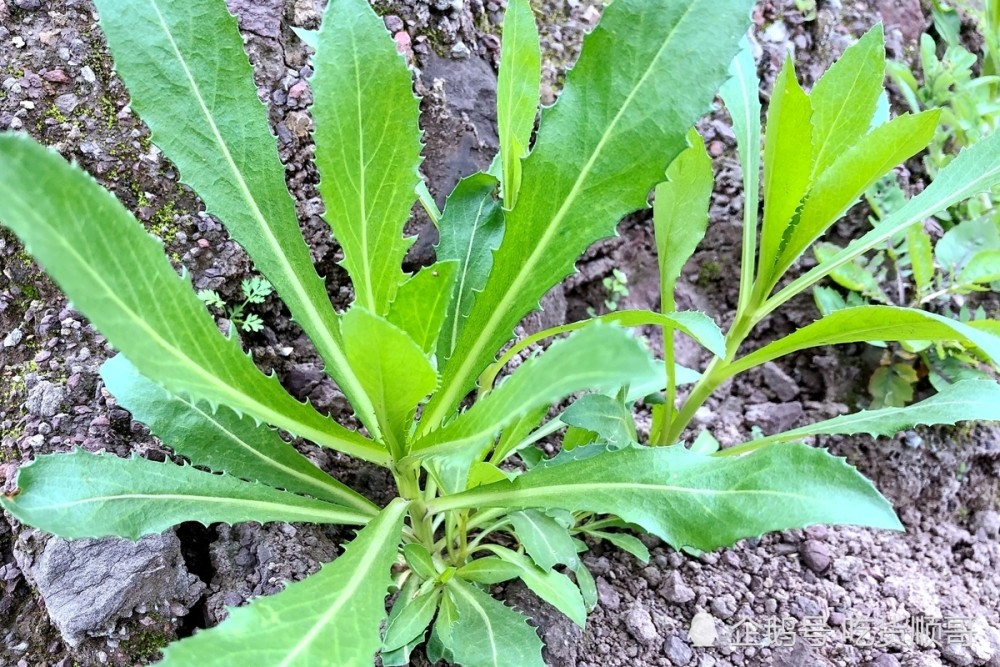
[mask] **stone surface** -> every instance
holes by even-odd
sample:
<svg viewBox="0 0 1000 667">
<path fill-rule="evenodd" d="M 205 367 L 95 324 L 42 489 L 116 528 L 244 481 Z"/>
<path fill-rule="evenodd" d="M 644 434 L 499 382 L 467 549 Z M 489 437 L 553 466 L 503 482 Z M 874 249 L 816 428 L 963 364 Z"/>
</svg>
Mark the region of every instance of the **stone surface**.
<svg viewBox="0 0 1000 667">
<path fill-rule="evenodd" d="M 19 567 L 44 600 L 50 619 L 70 646 L 77 645 L 89 636 L 111 635 L 120 620 L 132 615 L 137 608 L 157 611 L 160 616 L 169 617 L 187 609 L 198 599 L 206 585 L 186 569 L 177 537 L 173 532 L 148 536 L 136 542 L 117 538 L 68 540 L 46 537 L 35 531 L 26 531 L 20 535 L 14 554 Z"/>
</svg>

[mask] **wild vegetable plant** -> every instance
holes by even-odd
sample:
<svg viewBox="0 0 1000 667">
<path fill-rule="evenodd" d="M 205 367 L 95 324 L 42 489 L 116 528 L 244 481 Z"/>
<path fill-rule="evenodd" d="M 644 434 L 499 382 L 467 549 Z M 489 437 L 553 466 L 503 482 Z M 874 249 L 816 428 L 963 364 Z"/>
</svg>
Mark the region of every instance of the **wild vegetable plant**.
<svg viewBox="0 0 1000 667">
<path fill-rule="evenodd" d="M 110 195 L 79 169 L 22 135 L 0 135 L 0 217 L 120 353 L 101 368 L 108 390 L 190 465 L 84 452 L 41 456 L 19 470 L 16 491 L 1 501 L 20 520 L 66 538 L 116 535 L 133 539 L 183 522 L 298 521 L 361 527 L 343 554 L 312 577 L 232 611 L 227 622 L 165 648 L 163 665 L 367 665 L 379 651 L 383 665 L 402 665 L 426 638 L 428 657 L 465 665 L 542 665 L 541 643 L 522 615 L 488 595 L 488 585 L 516 578 L 581 626 L 596 600 L 594 581 L 579 557 L 587 539 L 604 539 L 645 558 L 645 547 L 629 531 L 647 531 L 676 548 L 711 549 L 766 532 L 821 522 L 901 528 L 890 506 L 856 470 L 820 449 L 791 442 L 811 433 L 892 432 L 910 423 L 994 416 L 998 388 L 990 382 L 956 385 L 956 393 L 913 411 L 861 414 L 715 453 L 702 438 L 691 448 L 676 444 L 694 409 L 723 378 L 796 349 L 878 336 L 962 340 L 999 359 L 1000 340 L 976 328 L 918 311 L 887 308 L 841 311 L 759 351 L 734 358 L 749 328 L 780 304 L 884 238 L 874 234 L 771 296 L 780 274 L 867 185 L 867 175 L 918 151 L 934 116 L 904 118 L 866 135 L 869 80 L 857 91 L 844 81 L 858 57 L 879 64 L 881 41 L 874 32 L 807 98 L 787 65 L 774 98 L 765 150 L 765 208 L 760 262 L 755 264 L 756 206 L 747 207 L 741 304 L 728 337 L 704 314 L 674 311 L 671 297 L 680 266 L 702 233 L 711 174 L 703 147 L 687 148 L 687 132 L 722 84 L 747 22 L 751 0 L 615 0 L 589 37 L 556 105 L 543 110 L 535 132 L 539 82 L 538 37 L 528 0 L 511 0 L 504 22 L 497 109 L 501 150 L 491 173 L 472 174 L 457 186 L 438 217 L 437 263 L 406 276 L 404 224 L 422 188 L 417 104 L 406 65 L 366 0 L 331 0 L 316 39 L 313 118 L 321 194 L 357 298 L 345 313 L 336 313 L 309 257 L 235 21 L 221 0 L 97 0 L 101 23 L 134 105 L 182 176 L 245 249 L 309 337 L 364 428 L 352 431 L 291 397 L 219 330 L 185 277 L 176 275 L 158 242 Z M 621 216 L 645 206 L 649 192 L 667 176 L 654 211 L 664 288 L 664 312 L 623 311 L 542 334 L 570 333 L 497 382 L 513 329 L 594 240 L 610 235 Z M 961 156 L 891 224 L 893 232 L 1000 181 L 1000 153 L 989 139 Z M 391 471 L 399 497 L 381 508 L 313 465 L 279 435 L 279 429 Z M 759 117 L 752 63 L 744 52 L 724 90 L 740 136 L 749 201 L 756 201 Z M 669 341 L 664 364 L 625 328 L 651 324 L 687 333 L 717 355 L 704 374 L 675 367 Z M 664 393 L 651 443 L 641 444 L 626 409 L 641 397 Z M 544 460 L 531 443 L 568 424 L 563 454 Z M 686 380 L 696 383 L 682 408 L 674 410 L 675 389 Z M 545 420 L 552 406 L 585 391 L 558 419 Z"/>
</svg>

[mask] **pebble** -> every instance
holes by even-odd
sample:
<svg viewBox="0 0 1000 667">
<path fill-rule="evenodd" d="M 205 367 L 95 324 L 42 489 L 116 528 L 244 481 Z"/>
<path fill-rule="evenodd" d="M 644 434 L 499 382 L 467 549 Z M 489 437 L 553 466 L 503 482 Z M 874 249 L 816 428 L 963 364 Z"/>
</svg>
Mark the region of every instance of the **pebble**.
<svg viewBox="0 0 1000 667">
<path fill-rule="evenodd" d="M 690 662 L 694 655 L 693 651 L 682 638 L 676 635 L 672 635 L 665 640 L 664 649 L 664 654 L 670 660 L 672 664 L 680 666 L 686 665 Z"/>
<path fill-rule="evenodd" d="M 829 546 L 825 543 L 817 540 L 810 539 L 803 542 L 800 547 L 800 555 L 805 565 L 812 571 L 817 574 L 821 575 L 828 571 L 832 562 L 832 558 Z"/>
<path fill-rule="evenodd" d="M 730 594 L 725 594 L 713 599 L 710 605 L 711 610 L 716 617 L 726 620 L 732 617 L 735 613 L 737 609 L 737 603 L 735 597 Z"/>
<path fill-rule="evenodd" d="M 64 83 L 70 80 L 63 69 L 54 69 L 46 72 L 41 76 L 46 80 L 55 83 Z"/>
<path fill-rule="evenodd" d="M 768 362 L 763 367 L 763 378 L 765 383 L 775 394 L 781 401 L 789 401 L 795 398 L 800 393 L 800 389 L 795 380 L 791 377 L 779 366 L 772 362 Z"/>
<path fill-rule="evenodd" d="M 644 645 L 652 645 L 658 638 L 658 633 L 648 610 L 640 604 L 636 604 L 627 613 L 624 620 L 626 625 L 631 635 Z"/>
<path fill-rule="evenodd" d="M 660 589 L 660 594 L 667 600 L 676 604 L 684 604 L 691 601 L 695 598 L 695 593 L 693 589 L 686 585 L 681 576 L 675 569 L 665 575 L 663 583 Z"/>
<path fill-rule="evenodd" d="M 596 580 L 596 586 L 598 594 L 598 598 L 600 603 L 603 608 L 614 611 L 619 609 L 621 601 L 620 595 L 616 589 L 610 585 L 604 577 L 598 577 Z"/>
<path fill-rule="evenodd" d="M 64 114 L 71 114 L 76 109 L 80 102 L 78 97 L 74 94 L 69 93 L 58 96 L 55 100 L 54 104 L 58 111 Z"/>
<path fill-rule="evenodd" d="M 3 347 L 10 348 L 17 346 L 23 338 L 23 333 L 20 328 L 15 328 L 3 339 Z"/>
<path fill-rule="evenodd" d="M 882 653 L 875 658 L 871 663 L 871 667 L 899 667 L 900 664 L 897 658 L 891 654 L 887 653 Z"/>
<path fill-rule="evenodd" d="M 85 65 L 81 69 L 81 75 L 85 82 L 92 84 L 92 83 L 96 82 L 96 76 L 94 72 L 91 67 Z"/>
</svg>

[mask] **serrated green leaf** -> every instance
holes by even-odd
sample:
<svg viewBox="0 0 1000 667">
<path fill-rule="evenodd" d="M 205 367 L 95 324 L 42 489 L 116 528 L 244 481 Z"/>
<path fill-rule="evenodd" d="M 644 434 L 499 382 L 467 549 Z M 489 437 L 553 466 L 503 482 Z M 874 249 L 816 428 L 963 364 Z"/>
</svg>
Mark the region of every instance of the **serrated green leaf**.
<svg viewBox="0 0 1000 667">
<path fill-rule="evenodd" d="M 448 198 L 439 223 L 440 239 L 435 249 L 438 261 L 458 261 L 458 269 L 452 297 L 438 343 L 438 359 L 441 364 L 451 357 L 455 343 L 464 326 L 477 294 L 485 285 L 493 266 L 493 254 L 499 246 L 504 234 L 504 221 L 502 209 L 496 197 L 498 182 L 493 176 L 481 172 L 462 179 Z"/>
<path fill-rule="evenodd" d="M 572 568 L 578 564 L 577 552 L 567 528 L 552 518 L 536 510 L 525 510 L 509 514 L 509 518 L 517 537 L 532 560 L 543 570 L 547 571 L 558 565 L 562 564 Z"/>
<path fill-rule="evenodd" d="M 83 172 L 65 162 L 59 155 L 22 136 L 0 135 L 0 218 L 20 239 L 84 315 L 146 376 L 176 395 L 187 396 L 200 404 L 222 405 L 321 444 L 373 462 L 386 463 L 385 450 L 290 397 L 275 377 L 262 374 L 234 340 L 221 336 L 214 321 L 195 294 L 188 279 L 178 277 L 163 253 L 163 246 L 149 235 L 114 197 Z"/>
<path fill-rule="evenodd" d="M 343 505 L 374 516 L 378 509 L 373 503 L 318 468 L 286 442 L 270 427 L 258 424 L 248 417 L 241 417 L 222 405 L 213 413 L 184 398 L 170 393 L 141 375 L 124 355 L 120 354 L 108 360 L 101 366 L 100 373 L 106 387 L 115 397 L 119 405 L 132 413 L 133 418 L 147 425 L 153 434 L 176 452 L 188 458 L 193 464 L 228 473 L 234 476 Z"/>
<path fill-rule="evenodd" d="M 390 583 L 390 568 L 396 556 L 407 504 L 398 499 L 391 503 L 357 535 L 340 557 L 303 581 L 289 584 L 282 592 L 254 600 L 250 605 L 233 609 L 224 623 L 172 644 L 164 649 L 163 667 L 244 667 L 248 665 L 271 665 L 289 667 L 300 665 L 369 665 L 380 645 L 380 625 L 385 616 L 385 599 Z"/>
<path fill-rule="evenodd" d="M 433 354 L 450 304 L 458 266 L 458 261 L 447 261 L 438 263 L 420 270 L 400 286 L 387 316 L 388 321 L 406 332 L 428 356 Z"/>
<path fill-rule="evenodd" d="M 468 581 L 488 585 L 494 585 L 519 577 L 522 568 L 496 557 L 483 557 L 472 561 L 463 566 L 456 571 L 456 576 Z"/>
<path fill-rule="evenodd" d="M 756 248 L 760 194 L 761 132 L 761 108 L 759 96 L 760 82 L 757 75 L 752 46 L 745 37 L 741 43 L 741 50 L 730 66 L 730 79 L 721 87 L 720 94 L 731 116 L 741 164 L 744 197 L 743 218 L 743 240 L 741 258 L 741 275 L 739 309 L 744 308 L 750 296 L 756 258 Z M 664 252 L 658 248 L 658 253 L 661 257 Z"/>
<path fill-rule="evenodd" d="M 648 193 L 663 176 L 667 166 L 685 147 L 685 132 L 701 114 L 725 77 L 726 69 L 746 27 L 750 0 L 617 0 L 606 7 L 599 25 L 586 37 L 581 56 L 568 76 L 556 106 L 544 110 L 533 150 L 524 161 L 522 185 L 516 206 L 506 216 L 507 233 L 495 256 L 493 272 L 458 339 L 453 361 L 444 368 L 441 390 L 428 405 L 425 417 L 432 426 L 443 423 L 525 314 L 536 307 L 542 294 L 573 270 L 577 257 L 596 239 L 611 235 L 620 217 L 645 206 Z M 702 49 L 706 29 L 713 34 L 713 49 Z"/>
<path fill-rule="evenodd" d="M 970 197 L 988 190 L 1000 183 L 1000 133 L 994 133 L 981 141 L 961 151 L 958 156 L 940 171 L 928 187 L 886 218 L 877 226 L 828 261 L 818 265 L 783 288 L 769 300 L 759 316 L 767 314 L 795 295 L 812 285 L 836 269 L 864 253 L 876 248 L 906 229 L 947 208 Z"/>
<path fill-rule="evenodd" d="M 412 240 L 403 238 L 403 230 L 416 197 L 421 150 L 418 101 L 412 91 L 412 76 L 383 22 L 366 0 L 331 0 L 325 10 L 313 63 L 316 71 L 311 81 L 315 96 L 313 115 L 315 122 L 316 165 L 321 177 L 319 189 L 327 209 L 325 215 L 345 253 L 343 264 L 352 278 L 357 304 L 376 315 L 385 315 L 399 285 L 406 279 L 400 266 Z"/>
<path fill-rule="evenodd" d="M 390 450 L 395 458 L 402 454 L 414 412 L 419 402 L 437 387 L 437 374 L 423 351 L 404 331 L 380 317 L 358 306 L 354 306 L 342 316 L 341 327 L 347 358 L 357 371 L 358 379 L 371 401 Z"/>
<path fill-rule="evenodd" d="M 813 110 L 813 177 L 818 177 L 832 165 L 866 133 L 870 126 L 883 86 L 885 63 L 883 25 L 876 24 L 841 56 L 818 81 L 810 93 Z"/>
<path fill-rule="evenodd" d="M 764 161 L 764 217 L 762 225 L 758 281 L 763 285 L 768 283 L 772 274 L 772 268 L 778 257 L 785 231 L 795 215 L 812 182 L 811 176 L 813 157 L 812 117 L 813 111 L 810 99 L 799 85 L 790 55 L 786 60 L 775 82 L 767 114 Z"/>
<path fill-rule="evenodd" d="M 631 413 L 621 400 L 601 394 L 588 394 L 579 398 L 559 416 L 564 423 L 595 433 L 611 446 L 622 446 L 635 441 L 635 427 Z"/>
<path fill-rule="evenodd" d="M 852 435 L 862 433 L 875 437 L 881 436 L 890 437 L 900 432 L 921 425 L 929 426 L 942 424 L 953 425 L 961 421 L 1000 421 L 1000 385 L 990 379 L 976 380 L 962 380 L 943 388 L 933 396 L 907 407 L 892 407 L 844 415 L 778 434 L 750 443 L 747 447 L 768 442 L 797 440 L 814 435 Z"/>
<path fill-rule="evenodd" d="M 996 364 L 1000 364 L 1000 338 L 947 317 L 919 310 L 889 306 L 861 306 L 838 310 L 810 324 L 739 359 L 726 369 L 727 374 L 733 375 L 796 351 L 813 347 L 853 342 L 922 340 L 937 341 L 957 340 L 967 345 L 978 347 Z"/>
<path fill-rule="evenodd" d="M 435 587 L 410 599 L 399 596 L 394 607 L 395 615 L 391 615 L 386 627 L 383 639 L 382 651 L 393 651 L 403 647 L 415 638 L 422 639 L 434 616 L 441 594 L 441 588 Z M 395 611 L 398 605 L 400 610 Z"/>
<path fill-rule="evenodd" d="M 510 0 L 505 11 L 502 32 L 501 53 L 497 84 L 497 122 L 499 138 L 504 207 L 511 210 L 516 203 L 521 177 L 521 160 L 527 151 L 534 126 L 539 103 L 541 68 L 539 37 L 530 3 L 526 0 Z"/>
<path fill-rule="evenodd" d="M 642 382 L 653 377 L 657 369 L 644 345 L 621 328 L 595 323 L 563 340 L 555 342 L 543 353 L 526 361 L 496 388 L 451 422 L 414 443 L 411 450 L 423 456 L 452 452 L 468 447 L 484 446 L 506 426 L 543 405 L 550 405 L 577 391 L 615 389 L 625 384 Z M 581 364 L 580 359 L 587 359 L 587 364 Z"/>
<path fill-rule="evenodd" d="M 585 626 L 587 611 L 580 590 L 567 576 L 550 569 L 543 570 L 528 558 L 522 554 L 498 545 L 487 545 L 484 547 L 500 558 L 517 566 L 520 570 L 519 577 L 536 595 L 553 606 L 581 627 Z"/>
<path fill-rule="evenodd" d="M 708 224 L 708 209 L 714 183 L 711 159 L 699 134 L 693 130 L 688 135 L 689 147 L 682 151 L 666 170 L 667 181 L 656 186 L 653 218 L 660 275 L 661 298 L 670 302 L 660 306 L 664 312 L 674 311 L 673 300 L 675 284 L 684 266 L 703 238 Z"/>
<path fill-rule="evenodd" d="M 447 585 L 458 617 L 451 623 L 448 634 L 441 633 L 440 639 L 450 654 L 449 661 L 468 667 L 506 667 L 512 665 L 527 667 L 545 667 L 541 655 L 542 643 L 523 615 L 460 579 L 451 579 Z"/>
<path fill-rule="evenodd" d="M 926 293 L 932 285 L 935 267 L 934 263 L 932 243 L 929 234 L 920 226 L 913 226 L 907 233 L 907 253 L 910 258 L 914 282 L 919 295 Z"/>
<path fill-rule="evenodd" d="M 294 204 L 285 184 L 285 174 L 264 106 L 260 102 L 236 20 L 221 2 L 187 2 L 183 0 L 96 0 L 100 23 L 115 61 L 115 70 L 129 88 L 130 104 L 152 131 L 153 141 L 177 167 L 183 180 L 202 198 L 209 213 L 218 217 L 278 292 L 294 318 L 312 340 L 330 372 L 369 429 L 378 428 L 341 350 L 335 315 L 322 279 L 317 274 L 300 230 Z M 99 216 L 92 225 L 104 224 Z M 32 199 L 52 196 L 47 192 Z"/>
<path fill-rule="evenodd" d="M 596 608 L 598 601 L 598 594 L 595 580 L 586 565 L 581 560 L 574 572 L 588 614 Z"/>
<path fill-rule="evenodd" d="M 649 562 L 650 558 L 650 554 L 647 547 L 639 539 L 632 535 L 625 533 L 621 533 L 597 530 L 588 530 L 584 527 L 584 532 L 594 537 L 605 540 L 622 550 L 632 555 L 638 560 L 644 564 Z"/>
<path fill-rule="evenodd" d="M 540 423 L 548 413 L 549 406 L 540 406 L 534 410 L 526 413 L 516 421 L 504 428 L 491 456 L 490 460 L 495 463 L 503 462 Z"/>
<path fill-rule="evenodd" d="M 706 551 L 770 531 L 800 527 L 819 523 L 860 525 L 898 530 L 902 528 L 887 501 L 853 467 L 823 451 L 798 444 L 780 444 L 755 450 L 740 457 L 703 456 L 681 447 L 636 447 L 600 452 L 591 457 L 533 469 L 512 480 L 433 500 L 427 506 L 432 513 L 463 508 L 556 508 L 612 514 L 657 536 L 675 548 L 692 547 Z"/>
<path fill-rule="evenodd" d="M 123 459 L 109 454 L 95 455 L 78 449 L 72 453 L 41 456 L 18 470 L 17 481 L 18 494 L 0 497 L 3 507 L 22 522 L 67 539 L 113 535 L 135 540 L 144 535 L 160 532 L 183 521 L 198 521 L 206 525 L 216 522 L 231 524 L 248 521 L 267 522 L 276 521 L 363 525 L 371 518 L 369 513 L 297 495 L 226 475 L 218 475 L 171 463 L 159 463 L 141 458 Z"/>
<path fill-rule="evenodd" d="M 772 282 L 777 280 L 792 263 L 842 215 L 869 188 L 890 170 L 925 147 L 931 139 L 937 126 L 939 111 L 929 111 L 914 115 L 900 116 L 877 128 L 843 151 L 831 165 L 815 176 L 815 180 L 802 207 L 797 223 L 788 230 L 771 277 Z"/>
</svg>

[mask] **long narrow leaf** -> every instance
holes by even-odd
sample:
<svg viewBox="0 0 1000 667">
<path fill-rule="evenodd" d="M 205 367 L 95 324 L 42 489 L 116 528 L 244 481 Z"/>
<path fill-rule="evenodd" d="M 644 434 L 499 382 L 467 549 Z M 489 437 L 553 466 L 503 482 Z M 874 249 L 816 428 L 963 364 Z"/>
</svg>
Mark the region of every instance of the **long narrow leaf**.
<svg viewBox="0 0 1000 667">
<path fill-rule="evenodd" d="M 906 407 L 892 407 L 839 416 L 800 428 L 773 435 L 750 443 L 743 447 L 724 450 L 723 455 L 736 455 L 748 448 L 761 446 L 769 442 L 791 441 L 814 435 L 851 435 L 863 433 L 873 436 L 890 436 L 919 425 L 955 424 L 961 421 L 1000 421 L 1000 385 L 990 380 L 964 380 L 951 385 L 929 398 Z"/>
<path fill-rule="evenodd" d="M 352 278 L 358 305 L 377 315 L 385 315 L 399 285 L 406 279 L 400 266 L 411 241 L 403 238 L 403 228 L 416 197 L 420 154 L 418 101 L 413 94 L 411 74 L 383 23 L 366 0 L 331 0 L 327 6 L 319 33 L 312 84 L 316 97 L 312 112 L 315 120 L 316 164 L 321 176 L 319 188 L 327 209 L 325 216 L 344 250 L 344 265 Z"/>
<path fill-rule="evenodd" d="M 855 240 L 831 259 L 820 264 L 795 280 L 772 297 L 757 316 L 762 318 L 786 301 L 860 255 L 880 246 L 886 241 L 915 224 L 955 204 L 992 188 L 1000 183 L 1000 133 L 994 133 L 987 138 L 961 151 L 955 159 L 939 172 L 929 186 L 859 239 Z"/>
<path fill-rule="evenodd" d="M 242 245 L 285 302 L 297 323 L 307 332 L 334 377 L 369 428 L 377 427 L 339 347 L 335 315 L 323 281 L 316 273 L 300 229 L 293 201 L 286 187 L 283 168 L 268 124 L 266 108 L 260 102 L 236 21 L 222 2 L 191 2 L 187 0 L 96 0 L 101 26 L 115 59 L 115 68 L 129 89 L 131 106 L 151 128 L 153 141 L 178 168 L 182 178 L 204 200 L 208 212 L 219 217 L 235 240 Z"/>
<path fill-rule="evenodd" d="M 785 233 L 811 184 L 812 152 L 812 108 L 810 99 L 799 85 L 792 60 L 788 56 L 776 80 L 768 108 L 764 161 L 764 216 L 761 233 L 758 281 L 762 284 L 769 284 Z"/>
<path fill-rule="evenodd" d="M 0 136 L 0 222 L 12 229 L 74 303 L 112 343 L 134 363 L 138 371 L 172 393 L 215 406 L 221 404 L 292 433 L 373 462 L 385 462 L 386 454 L 380 447 L 290 397 L 275 377 L 262 374 L 234 340 L 223 337 L 186 278 L 180 279 L 164 255 L 163 248 L 114 197 L 81 170 L 66 163 L 59 155 L 19 135 Z"/>
<path fill-rule="evenodd" d="M 115 397 L 120 406 L 130 411 L 135 419 L 147 425 L 153 433 L 176 452 L 188 458 L 195 465 L 203 466 L 238 477 L 350 507 L 373 516 L 378 508 L 371 502 L 322 471 L 278 436 L 276 431 L 247 417 L 241 417 L 222 405 L 213 413 L 187 399 L 170 393 L 141 375 L 124 356 L 120 354 L 102 364 L 100 372 L 107 388 Z"/>
<path fill-rule="evenodd" d="M 979 348 L 996 364 L 1000 365 L 1000 338 L 950 318 L 921 310 L 889 306 L 860 306 L 836 311 L 806 326 L 739 359 L 727 368 L 727 374 L 733 375 L 799 350 L 821 346 L 854 342 L 919 340 L 946 341 L 956 340 Z"/>
<path fill-rule="evenodd" d="M 340 557 L 303 581 L 289 584 L 282 592 L 254 600 L 249 606 L 232 609 L 225 623 L 168 646 L 161 664 L 165 667 L 246 667 L 250 665 L 265 665 L 277 667 L 371 665 L 380 644 L 380 624 L 385 618 L 385 600 L 391 580 L 390 569 L 396 557 L 406 505 L 397 498 L 361 531 Z"/>
<path fill-rule="evenodd" d="M 99 537 L 113 535 L 132 539 L 158 532 L 185 521 L 197 521 L 206 525 L 217 522 L 232 524 L 247 521 L 267 522 L 276 521 L 363 525 L 371 518 L 370 514 L 293 494 L 270 487 L 167 462 L 161 463 L 139 458 L 125 459 L 108 454 L 97 455 L 78 450 L 72 453 L 41 456 L 19 470 L 17 478 L 17 493 L 0 498 L 0 504 L 20 521 L 65 538 Z"/>
<path fill-rule="evenodd" d="M 649 192 L 685 145 L 685 134 L 717 90 L 746 27 L 750 0 L 617 0 L 606 7 L 600 25 L 587 36 L 577 65 L 570 71 L 557 105 L 544 111 L 533 150 L 523 163 L 523 180 L 517 204 L 506 218 L 507 232 L 497 253 L 490 280 L 478 298 L 458 340 L 453 359 L 444 369 L 441 390 L 428 405 L 425 419 L 432 427 L 444 421 L 527 312 L 537 307 L 541 295 L 573 270 L 576 259 L 595 239 L 611 235 L 621 216 L 645 206 Z M 712 49 L 702 48 L 706 30 L 713 35 Z"/>
<path fill-rule="evenodd" d="M 516 204 L 521 178 L 521 160 L 527 152 L 538 108 L 540 93 L 541 59 L 538 33 L 530 3 L 526 0 L 510 0 L 505 11 L 502 34 L 501 54 L 497 86 L 497 122 L 499 138 L 504 207 L 509 210 Z"/>
<path fill-rule="evenodd" d="M 848 149 L 824 171 L 818 175 L 804 203 L 796 224 L 790 229 L 772 274 L 773 282 L 866 191 L 891 169 L 927 146 L 934 134 L 940 114 L 937 110 L 913 115 L 900 116 L 876 128 Z"/>
<path fill-rule="evenodd" d="M 813 178 L 819 176 L 831 165 L 868 130 L 883 88 L 885 61 L 883 26 L 878 23 L 848 49 L 820 79 L 813 88 L 810 95 L 813 109 Z"/>
<path fill-rule="evenodd" d="M 568 617 L 581 628 L 585 625 L 587 611 L 580 590 L 567 576 L 554 570 L 540 568 L 525 555 L 498 545 L 489 545 L 485 547 L 503 560 L 517 566 L 520 571 L 518 575 L 533 592 Z"/>
<path fill-rule="evenodd" d="M 744 39 L 739 53 L 730 66 L 730 79 L 721 87 L 720 94 L 732 118 L 742 170 L 744 196 L 743 229 L 739 307 L 741 311 L 750 297 L 754 273 L 760 194 L 760 184 L 761 106 L 759 96 L 759 82 L 751 45 L 748 40 Z"/>
<path fill-rule="evenodd" d="M 687 546 L 706 551 L 770 531 L 796 528 L 818 523 L 851 524 L 899 530 L 901 526 L 888 502 L 852 467 L 822 450 L 798 444 L 777 444 L 734 458 L 701 455 L 682 447 L 630 448 L 605 452 L 557 465 L 537 467 L 508 482 L 500 482 L 429 502 L 428 509 L 434 513 L 453 509 L 493 507 L 562 509 L 612 514 L 642 527 L 677 549 Z"/>
</svg>

